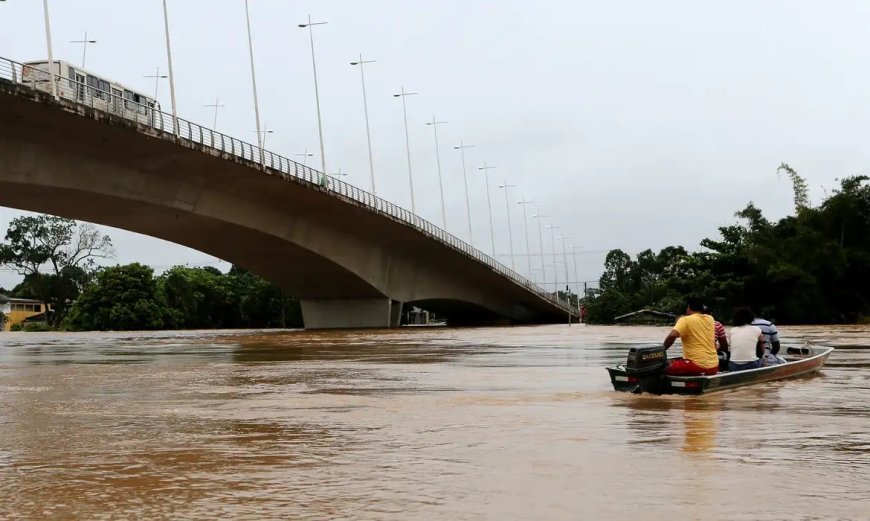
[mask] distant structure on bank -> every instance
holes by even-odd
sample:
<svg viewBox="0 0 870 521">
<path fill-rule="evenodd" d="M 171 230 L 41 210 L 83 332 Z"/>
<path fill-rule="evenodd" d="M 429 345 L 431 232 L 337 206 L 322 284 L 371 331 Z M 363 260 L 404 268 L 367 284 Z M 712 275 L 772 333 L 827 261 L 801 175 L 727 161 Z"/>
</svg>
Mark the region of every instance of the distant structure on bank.
<svg viewBox="0 0 870 521">
<path fill-rule="evenodd" d="M 626 325 L 666 325 L 673 324 L 677 317 L 675 314 L 653 310 L 643 309 L 615 317 L 614 319 L 617 324 Z"/>
<path fill-rule="evenodd" d="M 5 320 L 0 316 L 0 330 L 5 331 L 9 331 L 17 324 L 22 324 L 25 322 L 45 322 L 46 310 L 45 304 L 38 300 L 9 297 L 0 293 L 0 311 L 5 316 Z"/>
</svg>

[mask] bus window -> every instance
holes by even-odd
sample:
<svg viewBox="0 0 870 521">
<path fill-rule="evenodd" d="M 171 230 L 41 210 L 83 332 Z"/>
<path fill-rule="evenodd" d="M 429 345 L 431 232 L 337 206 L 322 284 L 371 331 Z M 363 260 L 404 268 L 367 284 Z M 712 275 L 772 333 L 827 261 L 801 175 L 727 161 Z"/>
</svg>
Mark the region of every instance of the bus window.
<svg viewBox="0 0 870 521">
<path fill-rule="evenodd" d="M 87 75 L 87 84 L 89 88 L 89 92 L 92 97 L 98 98 L 102 98 L 102 94 L 99 88 L 100 86 L 100 79 L 91 75 Z"/>
<path fill-rule="evenodd" d="M 75 73 L 75 78 L 75 86 L 76 97 L 79 101 L 83 102 L 85 99 L 85 85 L 86 77 L 82 74 Z"/>
<path fill-rule="evenodd" d="M 121 114 L 122 112 L 122 103 L 123 91 L 119 89 L 111 88 L 112 96 L 112 104 L 114 112 Z"/>
</svg>

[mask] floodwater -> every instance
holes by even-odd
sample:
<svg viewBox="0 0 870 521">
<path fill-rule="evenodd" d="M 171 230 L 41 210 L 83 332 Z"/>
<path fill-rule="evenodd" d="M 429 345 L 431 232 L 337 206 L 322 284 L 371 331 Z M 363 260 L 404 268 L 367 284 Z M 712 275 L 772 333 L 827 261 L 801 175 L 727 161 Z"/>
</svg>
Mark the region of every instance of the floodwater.
<svg viewBox="0 0 870 521">
<path fill-rule="evenodd" d="M 870 506 L 870 327 L 782 327 L 785 344 L 799 344 L 807 340 L 836 347 L 822 375 L 694 398 L 637 396 L 613 393 L 604 367 L 622 360 L 629 346 L 661 340 L 666 328 L 553 326 L 467 329 L 421 328 L 368 332 L 186 332 L 182 333 L 0 334 L 0 519 L 180 519 L 673 520 L 869 520 Z"/>
</svg>

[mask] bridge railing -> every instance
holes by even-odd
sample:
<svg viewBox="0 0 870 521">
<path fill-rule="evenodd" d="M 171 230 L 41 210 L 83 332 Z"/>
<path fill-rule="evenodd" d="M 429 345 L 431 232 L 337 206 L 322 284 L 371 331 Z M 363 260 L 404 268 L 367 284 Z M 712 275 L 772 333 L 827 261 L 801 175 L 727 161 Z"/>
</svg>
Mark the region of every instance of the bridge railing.
<svg viewBox="0 0 870 521">
<path fill-rule="evenodd" d="M 160 130 L 191 142 L 206 146 L 241 159 L 258 163 L 262 168 L 280 172 L 285 179 L 292 177 L 303 180 L 325 192 L 355 201 L 377 212 L 385 214 L 479 261 L 522 287 L 568 312 L 574 311 L 571 307 L 540 287 L 464 241 L 404 208 L 357 187 L 292 160 L 254 145 L 181 118 L 174 119 L 172 115 L 160 110 L 159 105 L 146 99 L 144 104 L 134 99 L 137 93 L 118 94 L 54 73 L 59 97 Z M 0 57 L 0 78 L 43 92 L 52 93 L 46 64 L 30 66 Z"/>
</svg>

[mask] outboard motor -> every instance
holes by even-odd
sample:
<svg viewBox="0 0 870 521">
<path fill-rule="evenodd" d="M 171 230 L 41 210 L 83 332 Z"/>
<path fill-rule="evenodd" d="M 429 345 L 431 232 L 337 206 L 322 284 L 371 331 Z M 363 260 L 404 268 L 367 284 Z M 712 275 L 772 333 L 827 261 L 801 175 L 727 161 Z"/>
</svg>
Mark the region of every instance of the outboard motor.
<svg viewBox="0 0 870 521">
<path fill-rule="evenodd" d="M 662 386 L 662 379 L 664 372 L 668 365 L 667 353 L 665 347 L 659 346 L 635 347 L 630 348 L 625 366 L 614 368 L 608 368 L 615 390 L 637 393 L 646 392 L 659 393 Z"/>
</svg>

